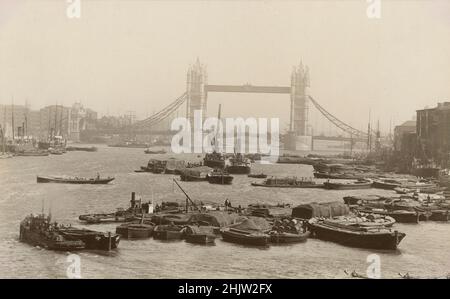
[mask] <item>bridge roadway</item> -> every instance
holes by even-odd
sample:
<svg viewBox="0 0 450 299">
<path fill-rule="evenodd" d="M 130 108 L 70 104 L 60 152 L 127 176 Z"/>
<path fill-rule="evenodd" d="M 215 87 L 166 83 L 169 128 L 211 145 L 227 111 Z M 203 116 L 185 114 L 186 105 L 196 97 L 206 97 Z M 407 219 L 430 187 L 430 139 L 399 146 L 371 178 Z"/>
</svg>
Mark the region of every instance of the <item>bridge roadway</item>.
<svg viewBox="0 0 450 299">
<path fill-rule="evenodd" d="M 223 92 L 246 93 L 266 93 L 287 94 L 291 94 L 291 87 L 279 86 L 255 86 L 248 84 L 243 85 L 205 85 L 204 88 L 205 92 Z"/>
</svg>

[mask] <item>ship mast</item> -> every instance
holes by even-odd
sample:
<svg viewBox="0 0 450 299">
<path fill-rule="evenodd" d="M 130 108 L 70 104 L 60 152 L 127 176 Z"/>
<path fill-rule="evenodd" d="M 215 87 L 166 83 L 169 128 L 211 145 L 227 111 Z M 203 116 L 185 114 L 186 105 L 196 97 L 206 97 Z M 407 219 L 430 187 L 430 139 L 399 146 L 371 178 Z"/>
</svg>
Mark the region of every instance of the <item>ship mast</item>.
<svg viewBox="0 0 450 299">
<path fill-rule="evenodd" d="M 215 130 L 214 141 L 214 151 L 218 152 L 217 151 L 217 136 L 219 129 L 219 124 L 221 121 L 221 104 L 219 104 L 218 112 L 217 123 Z"/>
<path fill-rule="evenodd" d="M 13 144 L 15 143 L 14 140 L 15 142 L 14 130 L 15 132 L 14 128 L 15 124 L 14 123 L 14 101 L 12 101 L 12 107 L 11 112 L 12 116 L 11 114 L 12 120 L 11 118 L 12 124 L 12 140 Z"/>
</svg>

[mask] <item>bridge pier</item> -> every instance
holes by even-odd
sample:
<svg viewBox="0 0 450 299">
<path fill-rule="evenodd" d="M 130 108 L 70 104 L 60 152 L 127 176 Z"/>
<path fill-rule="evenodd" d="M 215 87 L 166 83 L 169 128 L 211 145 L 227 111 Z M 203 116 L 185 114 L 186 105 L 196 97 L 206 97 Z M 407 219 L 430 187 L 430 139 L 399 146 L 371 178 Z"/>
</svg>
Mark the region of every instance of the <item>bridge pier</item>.
<svg viewBox="0 0 450 299">
<path fill-rule="evenodd" d="M 308 136 L 307 128 L 308 114 L 308 99 L 306 93 L 306 87 L 309 87 L 309 71 L 308 67 L 304 67 L 302 63 L 298 67 L 294 67 L 291 76 L 291 94 L 290 92 L 291 100 L 290 123 L 290 130 L 285 147 L 290 150 L 310 150 L 312 141 L 311 136 Z"/>
</svg>

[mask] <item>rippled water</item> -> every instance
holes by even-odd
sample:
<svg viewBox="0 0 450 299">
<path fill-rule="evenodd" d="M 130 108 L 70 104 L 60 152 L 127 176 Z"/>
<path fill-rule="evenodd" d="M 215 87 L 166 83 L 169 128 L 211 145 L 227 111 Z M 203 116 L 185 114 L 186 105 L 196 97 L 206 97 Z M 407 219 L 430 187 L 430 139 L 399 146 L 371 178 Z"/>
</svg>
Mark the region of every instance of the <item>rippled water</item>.
<svg viewBox="0 0 450 299">
<path fill-rule="evenodd" d="M 156 241 L 152 239 L 135 241 L 121 240 L 118 249 L 109 253 L 84 251 L 79 253 L 81 260 L 81 274 L 83 278 L 335 278 L 348 277 L 343 270 L 366 273 L 368 255 L 374 253 L 380 255 L 382 276 L 396 278 L 400 272 L 423 277 L 446 275 L 450 270 L 450 223 L 423 222 L 418 225 L 396 224 L 396 228 L 408 234 L 395 252 L 348 248 L 334 243 L 310 239 L 306 243 L 286 246 L 274 246 L 264 249 L 253 248 L 223 242 L 217 238 L 215 246 L 202 246 L 190 244 L 183 241 L 167 242 Z M 37 157 L 18 157 L 0 160 L 0 278 L 66 278 L 67 258 L 68 254 L 49 251 L 18 242 L 19 223 L 27 214 L 40 212 L 44 200 L 46 212 L 50 205 L 53 217 L 57 221 L 83 226 L 77 219 L 80 214 L 91 212 L 108 212 L 120 207 L 128 207 L 131 192 L 135 191 L 146 200 L 153 198 L 157 202 L 165 200 L 184 200 L 184 196 L 172 183 L 172 175 L 157 175 L 149 173 L 133 173 L 141 165 L 145 165 L 150 156 L 144 154 L 142 149 L 132 149 L 100 147 L 98 152 L 72 152 L 59 156 Z M 233 205 L 245 206 L 250 203 L 287 203 L 296 204 L 314 201 L 342 200 L 343 196 L 349 194 L 391 194 L 390 191 L 376 190 L 331 191 L 310 189 L 293 189 L 257 188 L 249 185 L 253 179 L 236 175 L 232 186 L 211 185 L 206 182 L 181 184 L 193 199 L 223 203 L 228 197 Z M 117 178 L 111 184 L 102 186 L 88 185 L 36 184 L 36 175 L 62 174 L 84 176 L 94 176 L 98 171 L 103 175 L 113 175 Z M 253 164 L 253 171 L 277 175 L 312 176 L 312 167 L 304 165 L 273 165 Z M 90 225 L 89 228 L 106 231 L 115 231 L 115 224 Z M 197 156 L 185 156 L 180 158 L 198 160 Z"/>
</svg>

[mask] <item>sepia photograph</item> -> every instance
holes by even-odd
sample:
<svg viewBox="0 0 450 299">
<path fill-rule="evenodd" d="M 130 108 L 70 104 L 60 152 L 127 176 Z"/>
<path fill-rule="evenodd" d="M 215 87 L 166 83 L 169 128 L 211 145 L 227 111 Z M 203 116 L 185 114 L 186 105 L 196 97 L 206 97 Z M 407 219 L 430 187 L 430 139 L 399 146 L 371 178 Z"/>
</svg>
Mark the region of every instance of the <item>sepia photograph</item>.
<svg viewBox="0 0 450 299">
<path fill-rule="evenodd" d="M 0 0 L 0 279 L 103 279 L 172 280 L 166 292 L 182 295 L 266 295 L 280 292 L 277 280 L 450 279 L 450 0 L 238 0 L 234 1 L 82 0 Z"/>
</svg>

